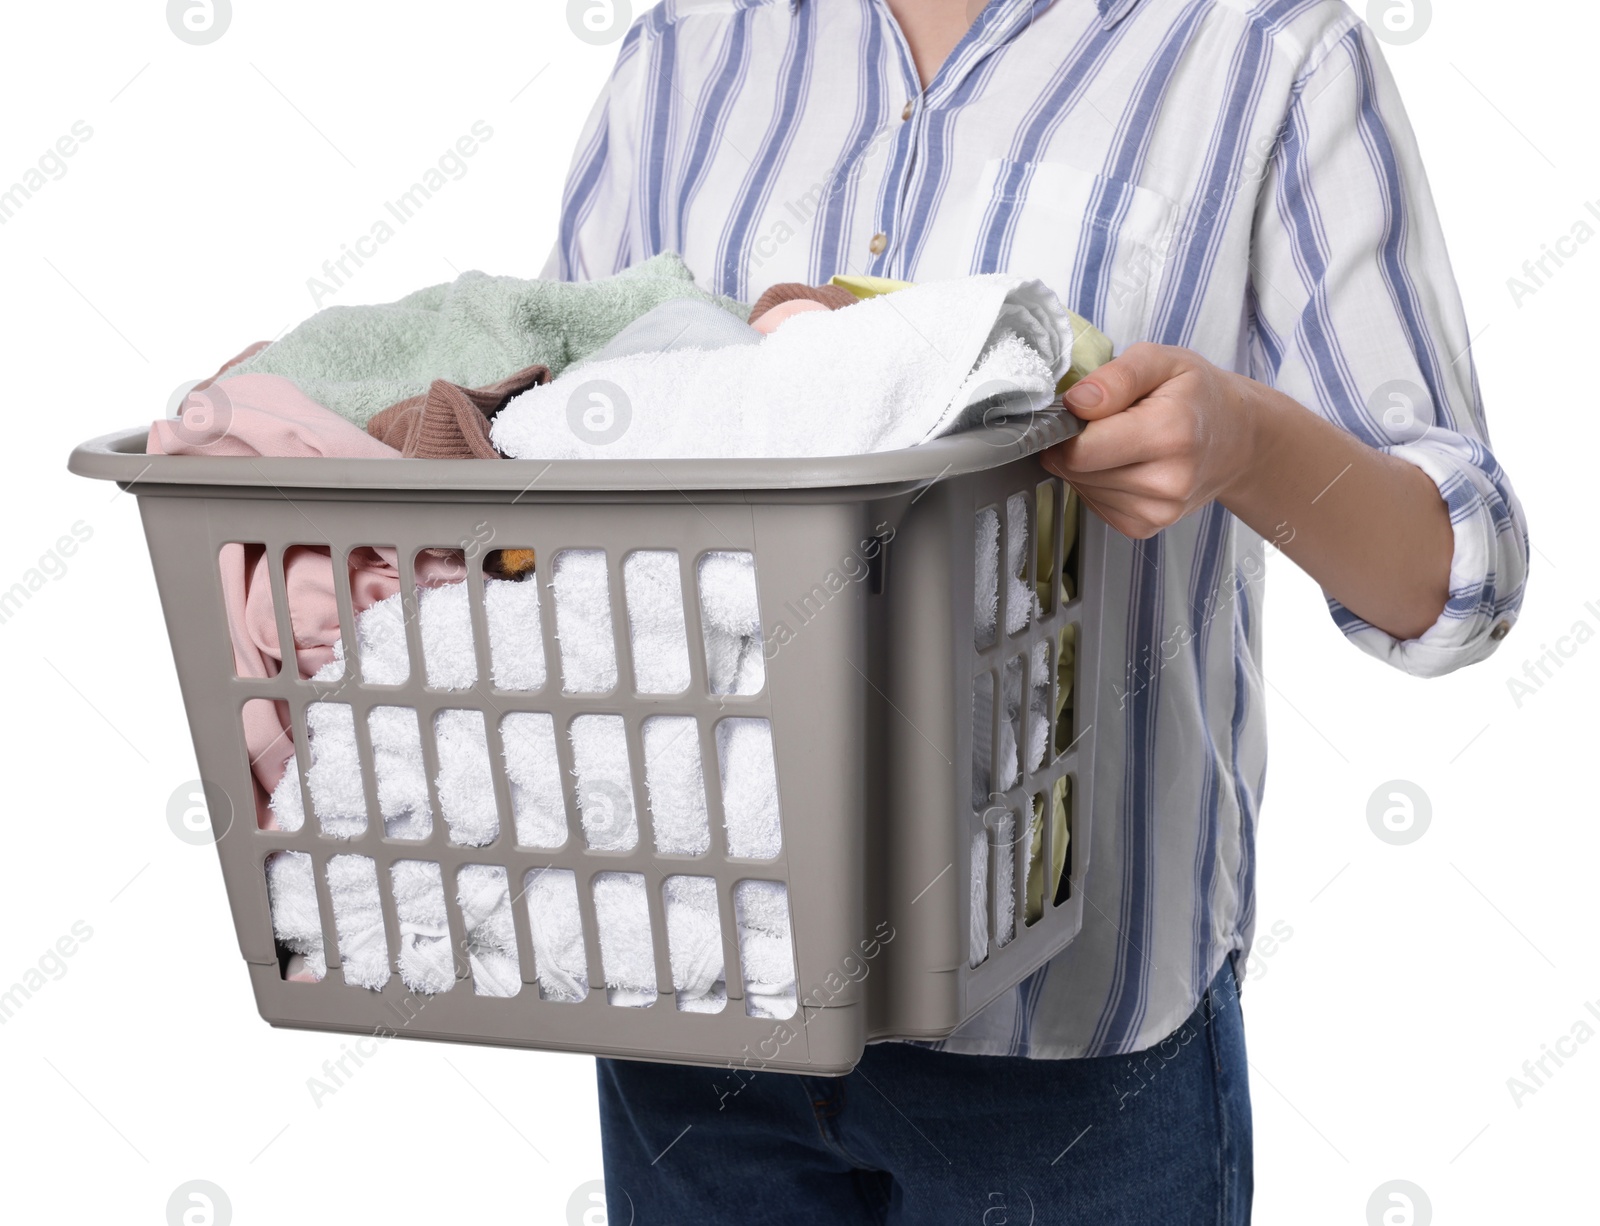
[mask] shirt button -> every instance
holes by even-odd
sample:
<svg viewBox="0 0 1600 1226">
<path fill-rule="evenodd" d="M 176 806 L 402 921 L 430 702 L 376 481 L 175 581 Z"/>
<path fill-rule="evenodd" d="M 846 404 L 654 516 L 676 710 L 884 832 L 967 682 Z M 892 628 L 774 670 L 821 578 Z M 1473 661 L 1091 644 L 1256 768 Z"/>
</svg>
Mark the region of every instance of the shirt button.
<svg viewBox="0 0 1600 1226">
<path fill-rule="evenodd" d="M 914 110 L 914 100 L 908 100 L 906 103 L 902 112 L 902 121 L 909 121 L 912 117 Z"/>
<path fill-rule="evenodd" d="M 1501 620 L 1492 630 L 1490 636 L 1492 640 L 1498 642 L 1504 639 L 1509 635 L 1511 628 L 1511 623 L 1506 620 Z"/>
<path fill-rule="evenodd" d="M 887 247 L 888 239 L 885 233 L 880 232 L 873 236 L 869 245 L 869 249 L 873 255 L 881 254 Z"/>
</svg>

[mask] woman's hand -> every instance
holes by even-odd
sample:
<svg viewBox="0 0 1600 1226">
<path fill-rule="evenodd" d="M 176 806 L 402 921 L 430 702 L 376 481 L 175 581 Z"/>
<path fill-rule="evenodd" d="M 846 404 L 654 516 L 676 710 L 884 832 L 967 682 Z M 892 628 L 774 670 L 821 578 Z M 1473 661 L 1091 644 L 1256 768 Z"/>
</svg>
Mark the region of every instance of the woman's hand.
<svg viewBox="0 0 1600 1226">
<path fill-rule="evenodd" d="M 1066 407 L 1088 424 L 1078 436 L 1049 450 L 1040 458 L 1047 469 L 1068 480 L 1110 525 L 1131 538 L 1146 539 L 1208 503 L 1222 498 L 1253 467 L 1256 432 L 1251 400 L 1240 376 L 1222 370 L 1191 350 L 1141 342 L 1075 385 L 1065 396 Z"/>
<path fill-rule="evenodd" d="M 1043 454 L 1044 467 L 1069 481 L 1100 517 L 1128 537 L 1146 539 L 1214 500 L 1280 547 L 1350 611 L 1402 641 L 1419 637 L 1439 619 L 1447 600 L 1455 540 L 1448 510 L 1433 481 L 1412 463 L 1369 446 L 1273 388 L 1228 371 L 1183 348 L 1139 343 L 1074 386 L 1064 398 L 1069 409 L 1087 423 L 1079 435 Z"/>
</svg>

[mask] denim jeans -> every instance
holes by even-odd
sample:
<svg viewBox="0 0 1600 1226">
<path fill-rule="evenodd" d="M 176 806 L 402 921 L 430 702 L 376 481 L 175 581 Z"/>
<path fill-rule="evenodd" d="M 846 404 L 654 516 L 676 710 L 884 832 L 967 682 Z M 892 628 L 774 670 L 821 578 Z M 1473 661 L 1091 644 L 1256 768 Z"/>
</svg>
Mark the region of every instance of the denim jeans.
<svg viewBox="0 0 1600 1226">
<path fill-rule="evenodd" d="M 1249 1222 L 1252 1187 L 1251 1122 L 1243 1028 L 1234 969 L 1226 962 L 1192 1016 L 1165 1041 L 1134 1055 L 1058 1060 L 951 1054 L 903 1043 L 870 1044 L 856 1070 L 840 1078 L 723 1070 L 601 1059 L 598 1074 L 609 1222 L 617 1226 L 815 1223 L 1016 1226 L 1037 1222 L 1113 1226 L 1235 1226 Z"/>
</svg>

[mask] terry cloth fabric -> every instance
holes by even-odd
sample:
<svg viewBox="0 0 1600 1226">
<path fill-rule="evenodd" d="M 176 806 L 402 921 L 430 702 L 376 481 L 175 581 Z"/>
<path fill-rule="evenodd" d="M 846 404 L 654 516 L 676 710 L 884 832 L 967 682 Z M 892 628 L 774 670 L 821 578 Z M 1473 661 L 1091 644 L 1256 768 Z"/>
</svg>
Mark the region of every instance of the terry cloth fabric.
<svg viewBox="0 0 1600 1226">
<path fill-rule="evenodd" d="M 666 300 L 688 298 L 716 304 L 742 323 L 747 311 L 742 304 L 700 289 L 680 257 L 666 252 L 615 276 L 585 283 L 521 279 L 467 271 L 455 281 L 422 289 L 388 305 L 332 306 L 314 315 L 219 379 L 222 387 L 246 373 L 281 375 L 292 380 L 311 398 L 361 427 L 387 406 L 426 393 L 436 378 L 464 387 L 483 387 L 533 365 L 545 365 L 555 374 L 603 346 L 632 321 Z"/>
<path fill-rule="evenodd" d="M 534 364 L 503 380 L 474 390 L 439 379 L 434 380 L 425 395 L 409 398 L 380 411 L 366 425 L 366 433 L 398 450 L 402 458 L 500 458 L 489 440 L 489 421 L 513 396 L 550 379 L 549 367 Z"/>
<path fill-rule="evenodd" d="M 801 300 L 817 302 L 831 310 L 836 310 L 855 304 L 858 300 L 857 296 L 841 286 L 829 285 L 812 286 L 797 282 L 787 282 L 772 286 L 759 297 L 749 313 L 748 321 L 752 324 L 769 310 L 785 302 Z"/>
<path fill-rule="evenodd" d="M 431 995 L 450 990 L 456 982 L 441 869 L 436 862 L 405 860 L 392 865 L 391 877 L 400 937 L 395 965 L 407 987 Z M 466 865 L 457 874 L 457 902 L 466 936 L 466 953 L 476 995 L 513 997 L 522 988 L 505 868 L 491 865 Z M 383 920 L 376 865 L 370 857 L 347 854 L 329 858 L 327 876 L 343 977 L 347 984 L 379 991 L 391 977 L 390 953 Z M 307 976 L 320 981 L 328 971 L 311 856 L 291 850 L 267 858 L 267 876 L 274 933 L 281 945 L 304 958 Z"/>
<path fill-rule="evenodd" d="M 1046 407 L 1069 368 L 1076 323 L 1052 292 L 1037 280 L 997 274 L 932 282 L 858 303 L 845 311 L 817 311 L 795 316 L 757 345 L 637 356 L 600 362 L 519 396 L 496 417 L 490 435 L 502 454 L 520 458 L 789 457 L 862 454 L 908 447 L 974 424 L 985 415 L 1023 414 Z M 568 424 L 567 408 L 579 380 L 606 380 L 620 389 L 632 406 L 631 420 L 620 437 L 581 438 Z"/>
</svg>

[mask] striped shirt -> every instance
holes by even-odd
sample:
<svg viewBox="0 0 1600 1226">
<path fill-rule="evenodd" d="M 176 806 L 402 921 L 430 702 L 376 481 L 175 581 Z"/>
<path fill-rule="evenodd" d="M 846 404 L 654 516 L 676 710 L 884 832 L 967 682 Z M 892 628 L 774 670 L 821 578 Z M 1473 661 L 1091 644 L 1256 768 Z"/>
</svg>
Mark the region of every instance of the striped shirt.
<svg viewBox="0 0 1600 1226">
<path fill-rule="evenodd" d="M 1330 600 L 1334 620 L 1356 646 L 1414 675 L 1438 675 L 1488 656 L 1509 628 L 1522 598 L 1528 546 L 1522 511 L 1489 445 L 1462 307 L 1412 131 L 1372 33 L 1337 0 L 991 0 L 926 90 L 885 0 L 667 0 L 634 22 L 574 156 L 548 275 L 579 280 L 611 274 L 662 250 L 679 250 L 706 287 L 748 302 L 770 285 L 849 272 L 919 281 L 1000 271 L 1039 277 L 1122 348 L 1140 339 L 1181 346 L 1277 388 L 1372 446 L 1412 461 L 1438 484 L 1455 530 L 1448 604 L 1438 622 L 1415 641 L 1397 641 Z M 1214 503 L 1144 543 L 1113 536 L 1107 563 L 1094 808 L 1083 933 L 1060 955 L 938 1045 L 957 1052 L 1060 1057 L 1124 1053 L 1150 1046 L 1182 1024 L 1225 959 L 1248 951 L 1255 919 L 1254 844 L 1267 755 L 1260 650 L 1264 541 Z"/>
</svg>

